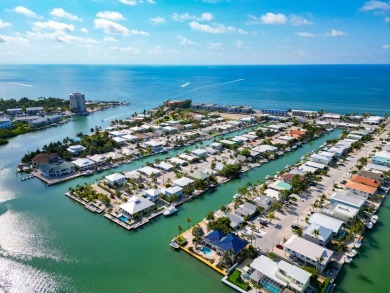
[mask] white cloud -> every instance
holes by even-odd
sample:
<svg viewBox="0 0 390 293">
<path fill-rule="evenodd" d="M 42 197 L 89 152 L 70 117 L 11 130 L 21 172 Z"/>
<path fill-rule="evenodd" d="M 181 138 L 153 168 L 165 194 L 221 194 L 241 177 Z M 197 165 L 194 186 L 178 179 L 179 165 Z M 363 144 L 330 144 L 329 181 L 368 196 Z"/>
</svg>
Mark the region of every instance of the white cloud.
<svg viewBox="0 0 390 293">
<path fill-rule="evenodd" d="M 326 33 L 325 35 L 327 36 L 334 37 L 338 37 L 344 36 L 348 35 L 344 32 L 340 30 L 338 30 L 332 29 L 331 31 Z"/>
<path fill-rule="evenodd" d="M 193 42 L 193 41 L 186 38 L 182 36 L 179 36 L 178 34 L 177 38 L 180 42 L 178 43 L 181 45 L 197 45 L 197 43 Z"/>
<path fill-rule="evenodd" d="M 50 14 L 53 16 L 61 18 L 66 18 L 73 21 L 83 21 L 80 18 L 68 12 L 61 8 L 54 8 L 51 12 Z"/>
<path fill-rule="evenodd" d="M 107 34 L 119 34 L 123 36 L 136 35 L 143 35 L 148 36 L 149 34 L 148 32 L 135 30 L 136 29 L 130 29 L 130 30 L 126 27 L 115 22 L 105 19 L 96 19 L 94 20 L 95 28 L 100 29 L 101 29 Z"/>
<path fill-rule="evenodd" d="M 84 33 L 89 33 L 89 30 L 86 28 L 84 27 L 79 30 Z"/>
<path fill-rule="evenodd" d="M 105 36 L 103 40 L 105 42 L 117 42 L 118 40 L 113 37 L 107 36 Z"/>
<path fill-rule="evenodd" d="M 161 51 L 161 46 L 157 46 L 152 49 L 148 50 L 148 53 L 153 54 L 159 54 L 163 53 Z"/>
<path fill-rule="evenodd" d="M 57 30 L 55 31 L 49 32 L 41 31 L 27 32 L 27 35 L 29 39 L 33 40 L 46 39 L 51 40 L 55 40 L 62 43 L 69 43 L 90 44 L 94 44 L 98 43 L 95 39 L 89 38 L 85 38 L 77 36 L 74 36 L 69 34 L 64 31 Z"/>
<path fill-rule="evenodd" d="M 12 23 L 4 22 L 1 18 L 0 20 L 0 28 L 4 28 L 12 25 L 10 24 Z"/>
<path fill-rule="evenodd" d="M 120 2 L 127 5 L 132 5 L 132 6 L 137 4 L 137 1 L 135 0 L 119 0 L 119 2 Z"/>
<path fill-rule="evenodd" d="M 390 44 L 386 44 L 382 46 L 382 49 L 390 49 Z"/>
<path fill-rule="evenodd" d="M 365 11 L 380 10 L 390 10 L 390 4 L 386 2 L 378 1 L 366 1 L 363 6 L 363 7 L 360 8 L 361 11 Z"/>
<path fill-rule="evenodd" d="M 33 30 L 42 30 L 49 29 L 57 31 L 66 31 L 70 32 L 74 31 L 75 28 L 74 25 L 70 24 L 63 23 L 50 20 L 51 21 L 41 22 L 37 22 L 33 23 Z"/>
<path fill-rule="evenodd" d="M 390 17 L 385 17 L 384 21 L 388 23 L 390 22 Z"/>
<path fill-rule="evenodd" d="M 244 43 L 243 41 L 239 40 L 238 39 L 235 43 L 236 47 L 239 49 L 241 49 L 243 47 Z"/>
<path fill-rule="evenodd" d="M 297 32 L 296 35 L 300 37 L 310 38 L 311 37 L 315 37 L 315 34 L 310 33 L 306 32 Z"/>
<path fill-rule="evenodd" d="M 29 43 L 29 40 L 23 37 L 18 36 L 0 35 L 0 43 L 15 43 L 19 44 L 26 45 Z"/>
<path fill-rule="evenodd" d="M 291 24 L 296 26 L 301 25 L 310 25 L 314 23 L 302 17 L 295 15 L 291 15 L 289 19 L 289 20 Z"/>
<path fill-rule="evenodd" d="M 139 54 L 141 52 L 140 49 L 135 48 L 130 46 L 126 47 L 110 47 L 110 49 L 115 51 L 122 52 L 130 53 L 135 54 Z"/>
<path fill-rule="evenodd" d="M 217 42 L 218 43 L 210 42 L 208 45 L 209 48 L 212 49 L 216 49 L 221 47 L 222 45 L 221 43 Z"/>
<path fill-rule="evenodd" d="M 182 13 L 184 14 L 173 13 L 171 17 L 175 21 L 183 22 L 187 20 L 206 21 L 210 21 L 214 19 L 214 17 L 211 13 L 207 12 L 201 14 L 201 16 L 190 15 L 188 12 Z"/>
<path fill-rule="evenodd" d="M 116 21 L 123 20 L 125 19 L 121 13 L 113 11 L 102 11 L 100 12 L 99 12 L 95 15 L 99 18 L 102 18 L 111 20 Z"/>
<path fill-rule="evenodd" d="M 264 15 L 261 16 L 260 19 L 263 24 L 278 25 L 284 24 L 287 22 L 287 18 L 284 14 L 280 13 L 275 14 L 270 12 L 269 12 Z"/>
<path fill-rule="evenodd" d="M 36 13 L 29 9 L 25 7 L 22 6 L 18 6 L 13 9 L 13 12 L 24 15 L 24 16 L 32 18 L 40 18 Z"/>
<path fill-rule="evenodd" d="M 161 24 L 166 22 L 164 18 L 159 16 L 156 17 L 148 19 L 155 24 Z"/>
<path fill-rule="evenodd" d="M 248 34 L 247 32 L 241 29 L 238 29 L 232 26 L 226 26 L 222 24 L 214 23 L 212 25 L 204 24 L 200 24 L 199 22 L 193 21 L 189 23 L 189 25 L 193 30 L 205 32 L 209 33 L 218 34 L 232 32 L 236 32 L 242 34 Z"/>
</svg>

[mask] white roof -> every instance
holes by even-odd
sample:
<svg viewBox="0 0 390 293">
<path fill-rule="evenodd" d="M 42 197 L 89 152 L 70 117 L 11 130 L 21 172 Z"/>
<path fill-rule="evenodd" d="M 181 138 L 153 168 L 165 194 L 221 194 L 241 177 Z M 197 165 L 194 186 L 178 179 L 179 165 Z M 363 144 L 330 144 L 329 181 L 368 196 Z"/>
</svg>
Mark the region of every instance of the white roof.
<svg viewBox="0 0 390 293">
<path fill-rule="evenodd" d="M 390 153 L 385 151 L 379 151 L 381 152 L 377 152 L 375 155 L 375 157 L 378 157 L 383 158 L 389 160 L 390 158 Z"/>
<path fill-rule="evenodd" d="M 171 194 L 175 194 L 183 190 L 181 187 L 177 186 L 172 186 L 174 187 L 167 188 L 164 190 L 170 193 Z"/>
<path fill-rule="evenodd" d="M 349 218 L 353 218 L 359 211 L 359 209 L 348 206 L 341 204 L 335 204 L 332 208 L 333 212 L 334 212 L 345 215 L 346 216 Z"/>
<path fill-rule="evenodd" d="M 274 198 L 279 200 L 280 198 L 280 193 L 278 191 L 271 189 L 267 189 L 263 192 L 269 197 Z"/>
<path fill-rule="evenodd" d="M 350 205 L 352 205 L 359 208 L 363 206 L 365 202 L 365 199 L 354 194 L 353 192 L 349 191 L 342 191 L 340 192 L 335 192 L 330 199 L 338 202 Z"/>
<path fill-rule="evenodd" d="M 385 166 L 372 163 L 368 163 L 365 168 L 366 169 L 370 170 L 371 169 L 380 171 L 385 172 L 389 171 L 390 169 L 389 167 Z"/>
<path fill-rule="evenodd" d="M 210 146 L 213 147 L 218 147 L 222 146 L 222 144 L 217 142 L 213 142 L 215 143 L 211 143 Z"/>
<path fill-rule="evenodd" d="M 313 223 L 327 228 L 332 230 L 335 234 L 337 234 L 344 223 L 343 221 L 336 219 L 319 213 L 315 213 L 310 217 L 309 222 L 309 223 L 313 224 Z"/>
<path fill-rule="evenodd" d="M 311 275 L 310 273 L 294 265 L 288 263 L 288 262 L 281 260 L 278 264 L 278 268 L 282 270 L 287 273 L 287 275 L 296 280 L 302 283 L 302 284 L 306 284 Z"/>
<path fill-rule="evenodd" d="M 220 143 L 231 145 L 237 144 L 236 143 L 236 142 L 229 140 L 221 140 Z"/>
<path fill-rule="evenodd" d="M 284 245 L 285 247 L 299 254 L 307 257 L 313 261 L 317 261 L 317 258 L 322 257 L 323 257 L 323 263 L 326 264 L 329 260 L 333 254 L 333 251 L 311 242 L 305 239 L 299 237 L 295 235 L 292 235 L 287 241 Z"/>
<path fill-rule="evenodd" d="M 197 149 L 190 152 L 195 155 L 199 155 L 202 156 L 207 154 L 207 150 L 203 149 Z"/>
<path fill-rule="evenodd" d="M 182 177 L 172 182 L 174 183 L 174 184 L 181 187 L 184 187 L 194 182 L 195 181 L 191 179 L 186 177 Z"/>
<path fill-rule="evenodd" d="M 157 196 L 163 193 L 158 189 L 148 189 L 150 190 L 146 190 L 145 193 L 145 194 L 153 196 Z"/>
<path fill-rule="evenodd" d="M 125 177 L 128 178 L 134 178 L 132 179 L 139 178 L 141 176 L 138 172 L 134 171 L 130 171 L 130 172 L 125 173 Z"/>
<path fill-rule="evenodd" d="M 127 140 L 127 139 L 120 137 L 113 137 L 112 139 L 117 142 L 120 143 L 128 141 Z"/>
<path fill-rule="evenodd" d="M 121 159 L 124 157 L 123 155 L 116 152 L 111 152 L 106 155 L 114 160 Z"/>
<path fill-rule="evenodd" d="M 103 162 L 107 160 L 107 157 L 104 155 L 94 154 L 96 155 L 91 156 L 90 159 L 95 162 Z"/>
<path fill-rule="evenodd" d="M 270 145 L 261 145 L 259 146 L 258 146 L 254 148 L 253 147 L 253 151 L 258 151 L 256 152 L 264 153 L 268 151 L 274 151 L 278 150 L 278 148 Z"/>
<path fill-rule="evenodd" d="M 151 141 L 146 141 L 144 144 L 148 146 L 154 147 L 163 145 L 163 143 L 159 141 L 153 140 L 149 140 Z"/>
<path fill-rule="evenodd" d="M 278 139 L 289 141 L 293 140 L 294 138 L 290 136 L 279 136 Z"/>
<path fill-rule="evenodd" d="M 143 196 L 138 196 L 134 195 L 124 204 L 120 205 L 120 208 L 132 215 L 134 215 L 134 214 L 144 210 L 156 204 L 147 199 L 142 197 Z"/>
<path fill-rule="evenodd" d="M 138 140 L 138 137 L 134 135 L 128 134 L 127 135 L 123 135 L 125 136 L 121 137 L 127 140 L 131 140 L 129 141 L 134 140 Z"/>
<path fill-rule="evenodd" d="M 323 151 L 319 153 L 319 155 L 332 158 L 334 157 L 334 153 L 325 151 Z"/>
<path fill-rule="evenodd" d="M 188 154 L 183 154 L 179 155 L 179 157 L 188 161 L 191 161 L 195 159 L 198 159 L 198 157 L 192 156 Z"/>
<path fill-rule="evenodd" d="M 161 174 L 161 171 L 155 168 L 149 167 L 150 166 L 146 166 L 144 167 L 137 170 L 137 171 L 145 174 L 149 176 L 151 176 L 153 174 L 157 175 Z"/>
<path fill-rule="evenodd" d="M 328 157 L 317 154 L 314 154 L 309 158 L 313 159 L 317 159 L 322 161 L 326 161 L 329 164 L 330 163 L 332 159 Z"/>
<path fill-rule="evenodd" d="M 314 173 L 318 168 L 313 167 L 305 165 L 304 163 L 303 165 L 299 166 L 298 169 L 303 171 L 305 172 L 309 172 Z"/>
<path fill-rule="evenodd" d="M 84 146 L 80 145 L 71 145 L 73 146 L 69 146 L 67 149 L 68 151 L 73 152 L 80 152 L 86 149 Z"/>
<path fill-rule="evenodd" d="M 80 158 L 71 162 L 73 163 L 73 164 L 79 167 L 83 167 L 93 165 L 96 163 L 88 159 L 84 158 Z"/>
<path fill-rule="evenodd" d="M 253 261 L 250 265 L 253 268 L 257 271 L 260 272 L 278 283 L 284 285 L 282 286 L 287 286 L 287 283 L 280 279 L 275 276 L 278 269 L 278 264 L 271 259 L 265 256 L 266 255 L 261 255 Z"/>
<path fill-rule="evenodd" d="M 169 159 L 169 161 L 175 164 L 182 165 L 188 162 L 177 157 L 172 157 L 174 158 Z"/>
<path fill-rule="evenodd" d="M 309 235 L 315 238 L 317 238 L 322 241 L 325 242 L 331 237 L 333 231 L 330 229 L 314 223 L 310 225 L 303 231 L 304 235 Z M 319 234 L 318 236 L 314 235 L 314 230 L 318 230 Z"/>
<path fill-rule="evenodd" d="M 173 169 L 174 166 L 170 164 L 163 161 L 157 166 L 165 170 L 168 170 Z"/>
<path fill-rule="evenodd" d="M 323 169 L 327 167 L 327 165 L 311 161 L 307 161 L 305 164 L 306 166 L 313 167 L 319 169 Z"/>
<path fill-rule="evenodd" d="M 126 179 L 127 178 L 123 175 L 119 173 L 115 173 L 110 175 L 105 176 L 106 179 L 110 181 L 115 182 L 117 181 Z"/>
</svg>

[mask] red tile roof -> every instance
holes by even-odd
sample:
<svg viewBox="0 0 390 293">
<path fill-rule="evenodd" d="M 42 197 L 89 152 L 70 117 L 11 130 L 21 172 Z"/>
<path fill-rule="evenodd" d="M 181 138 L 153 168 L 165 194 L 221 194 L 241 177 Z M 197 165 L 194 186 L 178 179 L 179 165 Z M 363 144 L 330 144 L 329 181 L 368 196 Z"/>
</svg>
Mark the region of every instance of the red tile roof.
<svg viewBox="0 0 390 293">
<path fill-rule="evenodd" d="M 356 175 L 351 178 L 351 181 L 367 185 L 373 187 L 378 188 L 380 186 L 381 182 L 377 180 L 369 178 L 368 178 L 362 176 Z"/>
</svg>

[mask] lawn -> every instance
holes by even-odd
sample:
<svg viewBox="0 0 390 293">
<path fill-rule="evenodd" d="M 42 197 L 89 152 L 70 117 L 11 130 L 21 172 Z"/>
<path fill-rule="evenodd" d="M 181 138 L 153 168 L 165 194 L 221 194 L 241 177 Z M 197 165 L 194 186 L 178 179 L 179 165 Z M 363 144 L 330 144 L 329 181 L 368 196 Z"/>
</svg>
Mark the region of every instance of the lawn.
<svg viewBox="0 0 390 293">
<path fill-rule="evenodd" d="M 228 277 L 228 281 L 232 283 L 246 291 L 250 290 L 249 289 L 249 286 L 243 281 L 240 275 L 240 271 L 236 270 Z"/>
</svg>

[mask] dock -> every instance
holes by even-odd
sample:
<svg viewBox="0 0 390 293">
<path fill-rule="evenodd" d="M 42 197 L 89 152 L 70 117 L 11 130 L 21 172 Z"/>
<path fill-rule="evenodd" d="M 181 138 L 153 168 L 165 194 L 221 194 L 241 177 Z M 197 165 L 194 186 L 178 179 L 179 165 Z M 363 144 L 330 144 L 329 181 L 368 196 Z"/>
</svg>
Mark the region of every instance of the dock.
<svg viewBox="0 0 390 293">
<path fill-rule="evenodd" d="M 22 176 L 21 181 L 25 181 L 36 177 L 35 176 L 34 174 L 31 174 L 25 177 L 23 177 Z"/>
</svg>

